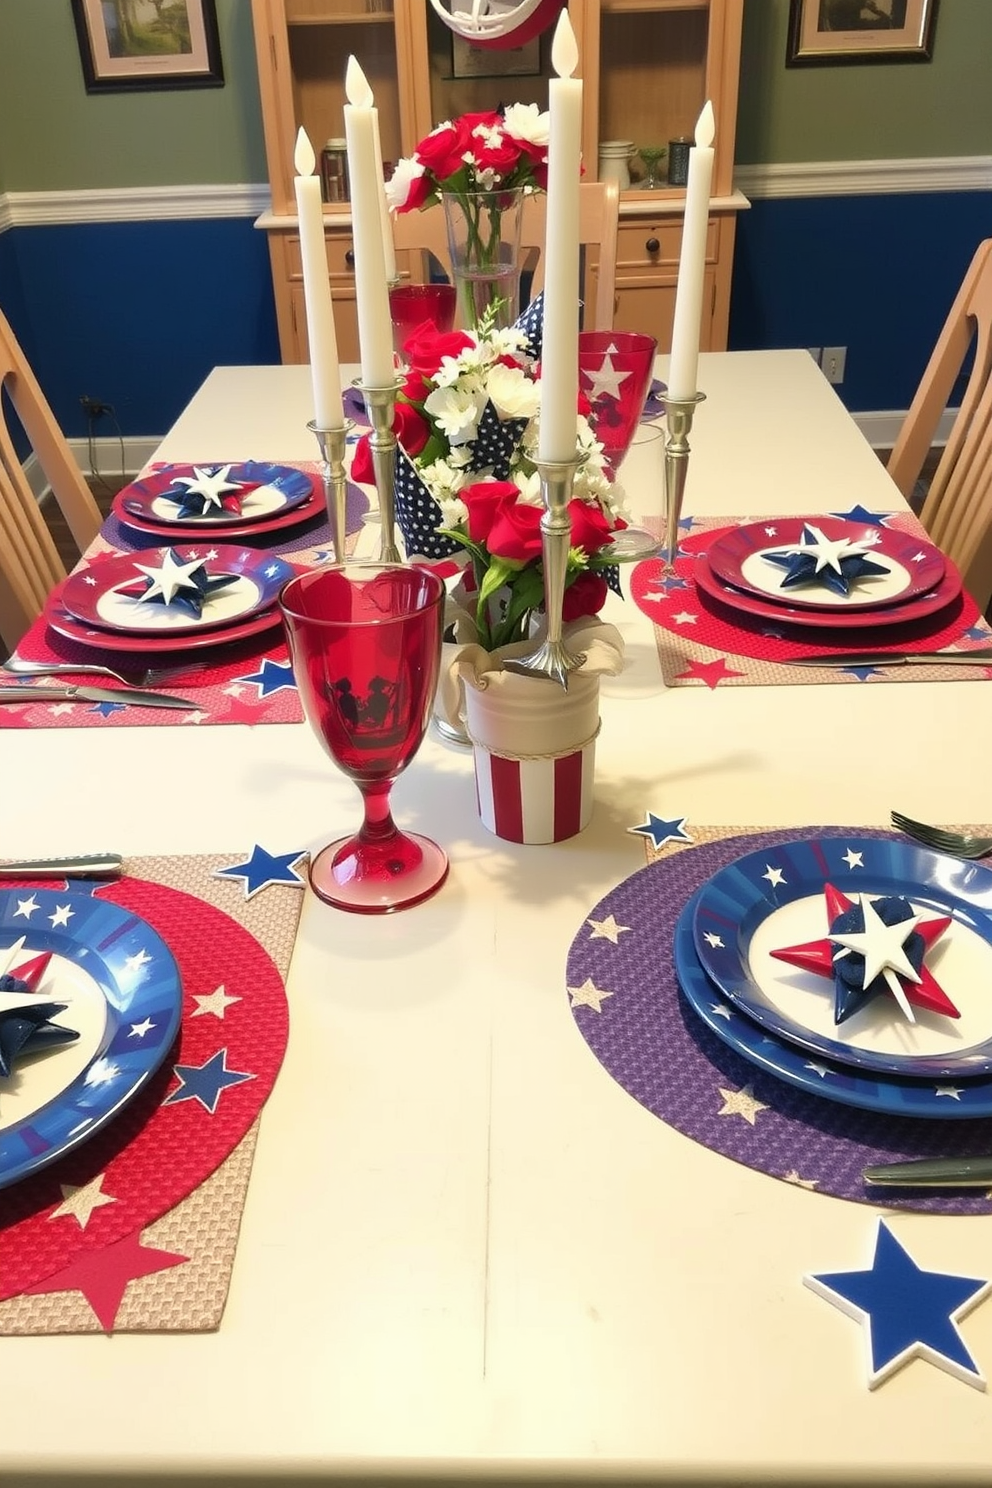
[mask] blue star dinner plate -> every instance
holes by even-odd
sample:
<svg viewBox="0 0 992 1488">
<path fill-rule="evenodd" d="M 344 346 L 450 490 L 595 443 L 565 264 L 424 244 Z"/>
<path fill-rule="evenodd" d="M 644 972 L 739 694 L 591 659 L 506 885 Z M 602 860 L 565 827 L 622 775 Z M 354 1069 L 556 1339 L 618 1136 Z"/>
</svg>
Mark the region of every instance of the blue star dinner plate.
<svg viewBox="0 0 992 1488">
<path fill-rule="evenodd" d="M 160 524 L 175 524 L 185 527 L 222 528 L 264 519 L 300 506 L 312 496 L 315 483 L 307 473 L 291 467 L 249 461 L 231 464 L 203 463 L 198 466 L 171 466 L 140 479 L 127 488 L 122 505 L 127 514 Z M 181 501 L 184 480 L 195 480 L 197 471 L 214 473 L 228 471 L 227 480 L 239 488 L 230 495 L 242 493 L 240 510 L 210 508 L 207 513 L 182 510 Z"/>
<path fill-rule="evenodd" d="M 863 1069 L 916 1078 L 968 1078 L 992 1074 L 992 870 L 898 840 L 853 837 L 813 839 L 784 844 L 745 855 L 715 874 L 700 892 L 692 924 L 696 953 L 711 982 L 762 1029 L 821 1057 Z M 912 1023 L 886 988 L 839 1024 L 835 1020 L 834 977 L 795 968 L 771 954 L 784 948 L 828 943 L 828 917 L 823 890 L 828 883 L 856 903 L 895 895 L 908 901 L 924 921 L 949 915 L 951 923 L 925 953 L 925 965 L 961 1015 L 957 1019 L 916 1007 Z"/>
<path fill-rule="evenodd" d="M 35 1172 L 94 1135 L 136 1094 L 166 1058 L 180 1025 L 182 992 L 178 967 L 166 944 L 150 925 L 129 910 L 71 887 L 67 889 L 11 889 L 0 892 L 0 961 L 6 962 L 10 948 L 24 936 L 24 945 L 11 967 L 45 950 L 54 953 L 37 992 L 68 1006 L 52 1020 L 79 1033 L 77 1041 L 15 1061 L 10 1078 L 0 1080 L 0 1188 Z M 12 1001 L 10 993 L 0 995 L 0 1003 Z"/>
<path fill-rule="evenodd" d="M 796 1045 L 782 1041 L 743 1014 L 713 986 L 696 953 L 693 925 L 698 895 L 690 899 L 679 918 L 674 936 L 674 961 L 680 989 L 689 1006 L 719 1039 L 749 1062 L 805 1092 L 861 1109 L 889 1115 L 933 1119 L 977 1119 L 992 1116 L 992 1078 L 970 1079 L 958 1085 L 872 1073 L 826 1060 L 813 1059 Z"/>
</svg>

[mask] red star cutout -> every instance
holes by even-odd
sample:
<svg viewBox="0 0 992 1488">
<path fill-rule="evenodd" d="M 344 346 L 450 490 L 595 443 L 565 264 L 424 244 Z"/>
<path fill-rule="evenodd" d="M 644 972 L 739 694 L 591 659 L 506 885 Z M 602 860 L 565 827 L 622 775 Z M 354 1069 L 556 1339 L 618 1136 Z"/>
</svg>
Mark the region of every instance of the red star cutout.
<svg viewBox="0 0 992 1488">
<path fill-rule="evenodd" d="M 243 695 L 236 697 L 227 694 L 229 704 L 222 714 L 217 714 L 218 720 L 224 722 L 236 722 L 250 724 L 257 724 L 264 715 L 264 703 L 268 700 L 253 696 Z"/>
<path fill-rule="evenodd" d="M 42 1295 L 55 1292 L 80 1291 L 92 1308 L 105 1332 L 111 1332 L 126 1289 L 131 1280 L 185 1263 L 190 1257 L 140 1245 L 140 1232 L 136 1232 L 101 1249 L 82 1253 L 61 1271 L 26 1289 L 22 1295 Z"/>
<path fill-rule="evenodd" d="M 24 982 L 32 993 L 37 992 L 39 983 L 51 959 L 52 952 L 43 952 L 15 966 L 10 974 Z"/>
<path fill-rule="evenodd" d="M 825 938 L 816 941 L 772 951 L 772 956 L 800 968 L 831 979 L 834 975 L 831 939 Z M 949 1017 L 958 1018 L 960 1013 L 933 977 L 924 961 L 920 969 L 921 982 L 914 983 L 900 976 L 899 981 L 909 1002 L 923 1008 Z M 828 927 L 834 924 L 840 914 L 854 907 L 854 902 L 832 884 L 824 884 L 824 890 Z M 946 916 L 918 923 L 916 931 L 924 941 L 924 954 L 947 928 L 952 921 Z"/>
<path fill-rule="evenodd" d="M 712 691 L 722 681 L 730 677 L 741 676 L 745 673 L 728 668 L 725 657 L 721 657 L 711 662 L 702 662 L 696 661 L 690 662 L 686 670 L 676 676 L 675 680 L 702 680 Z"/>
</svg>

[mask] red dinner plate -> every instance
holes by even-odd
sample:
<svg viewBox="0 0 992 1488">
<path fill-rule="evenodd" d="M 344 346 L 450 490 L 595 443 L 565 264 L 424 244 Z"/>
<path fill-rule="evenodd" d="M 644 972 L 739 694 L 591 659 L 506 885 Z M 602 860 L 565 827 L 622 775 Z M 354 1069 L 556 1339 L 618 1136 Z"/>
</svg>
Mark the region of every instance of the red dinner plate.
<svg viewBox="0 0 992 1488">
<path fill-rule="evenodd" d="M 219 534 L 226 541 L 240 539 L 249 542 L 259 541 L 274 532 L 287 530 L 326 515 L 326 500 L 322 482 L 316 482 L 311 493 L 301 504 L 278 511 L 269 516 L 226 525 Z M 188 526 L 175 522 L 161 522 L 128 509 L 125 503 L 131 486 L 118 492 L 112 503 L 111 512 L 125 528 L 147 536 L 154 536 L 159 542 L 203 536 L 203 523 L 193 519 Z"/>
<path fill-rule="evenodd" d="M 149 473 L 124 489 L 122 506 L 130 515 L 161 525 L 201 528 L 230 528 L 263 519 L 300 506 L 312 496 L 315 484 L 311 476 L 294 467 L 248 461 L 244 462 L 200 462 L 195 465 L 169 465 Z M 211 508 L 207 514 L 181 513 L 179 503 L 184 478 L 195 478 L 197 472 L 219 473 L 228 469 L 226 480 L 239 488 L 223 496 L 240 498 L 240 510 Z"/>
<path fill-rule="evenodd" d="M 149 633 L 138 635 L 117 631 L 111 631 L 88 625 L 73 617 L 54 597 L 47 606 L 44 616 L 47 625 L 59 635 L 100 652 L 131 653 L 153 655 L 172 655 L 176 653 L 229 644 L 281 626 L 281 612 L 275 607 L 226 627 L 182 635 Z"/>
<path fill-rule="evenodd" d="M 708 564 L 714 576 L 739 590 L 790 608 L 842 611 L 884 610 L 894 605 L 903 605 L 935 588 L 945 575 L 945 556 L 929 542 L 900 531 L 827 516 L 781 517 L 745 524 L 722 533 L 707 549 Z M 869 542 L 868 556 L 888 569 L 888 574 L 859 580 L 848 595 L 837 594 L 820 584 L 784 588 L 785 570 L 767 561 L 762 555 L 798 543 L 806 525 L 817 527 L 831 542 L 846 537 L 853 542 Z"/>
</svg>

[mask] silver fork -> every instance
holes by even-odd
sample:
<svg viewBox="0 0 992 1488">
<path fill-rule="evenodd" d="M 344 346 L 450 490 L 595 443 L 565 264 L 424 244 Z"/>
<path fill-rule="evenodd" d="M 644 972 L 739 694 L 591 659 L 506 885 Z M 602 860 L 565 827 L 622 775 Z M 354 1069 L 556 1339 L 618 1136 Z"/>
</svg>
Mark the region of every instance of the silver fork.
<svg viewBox="0 0 992 1488">
<path fill-rule="evenodd" d="M 178 665 L 140 670 L 124 674 L 106 666 L 93 663 L 74 664 L 33 662 L 12 657 L 0 664 L 0 670 L 11 674 L 31 676 L 55 676 L 77 674 L 108 676 L 127 686 L 141 688 L 204 669 L 207 662 L 195 659 Z"/>
<path fill-rule="evenodd" d="M 979 859 L 992 854 L 992 837 L 960 833 L 916 821 L 896 811 L 891 811 L 891 821 L 893 826 L 924 845 L 945 853 L 967 859 Z"/>
</svg>

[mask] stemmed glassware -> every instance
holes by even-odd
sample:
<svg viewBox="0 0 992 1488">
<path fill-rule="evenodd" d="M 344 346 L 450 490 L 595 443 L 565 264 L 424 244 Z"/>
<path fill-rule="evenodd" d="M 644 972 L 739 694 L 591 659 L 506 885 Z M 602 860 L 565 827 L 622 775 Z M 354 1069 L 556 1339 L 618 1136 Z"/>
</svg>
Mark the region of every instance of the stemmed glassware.
<svg viewBox="0 0 992 1488">
<path fill-rule="evenodd" d="M 647 189 L 657 189 L 661 184 L 657 177 L 657 167 L 659 163 L 667 154 L 667 148 L 656 146 L 640 146 L 638 152 L 647 169 L 648 175 L 644 184 Z"/>
<path fill-rule="evenodd" d="M 315 893 L 329 905 L 362 913 L 383 913 L 415 905 L 435 892 L 447 877 L 448 861 L 443 849 L 426 837 L 397 829 L 388 805 L 392 782 L 417 754 L 430 718 L 439 667 L 445 592 L 442 580 L 425 569 L 400 565 L 348 564 L 300 575 L 285 586 L 279 598 L 297 684 L 309 723 L 335 764 L 357 784 L 363 798 L 364 820 L 358 834 L 332 842 L 312 859 L 308 875 Z"/>
</svg>

